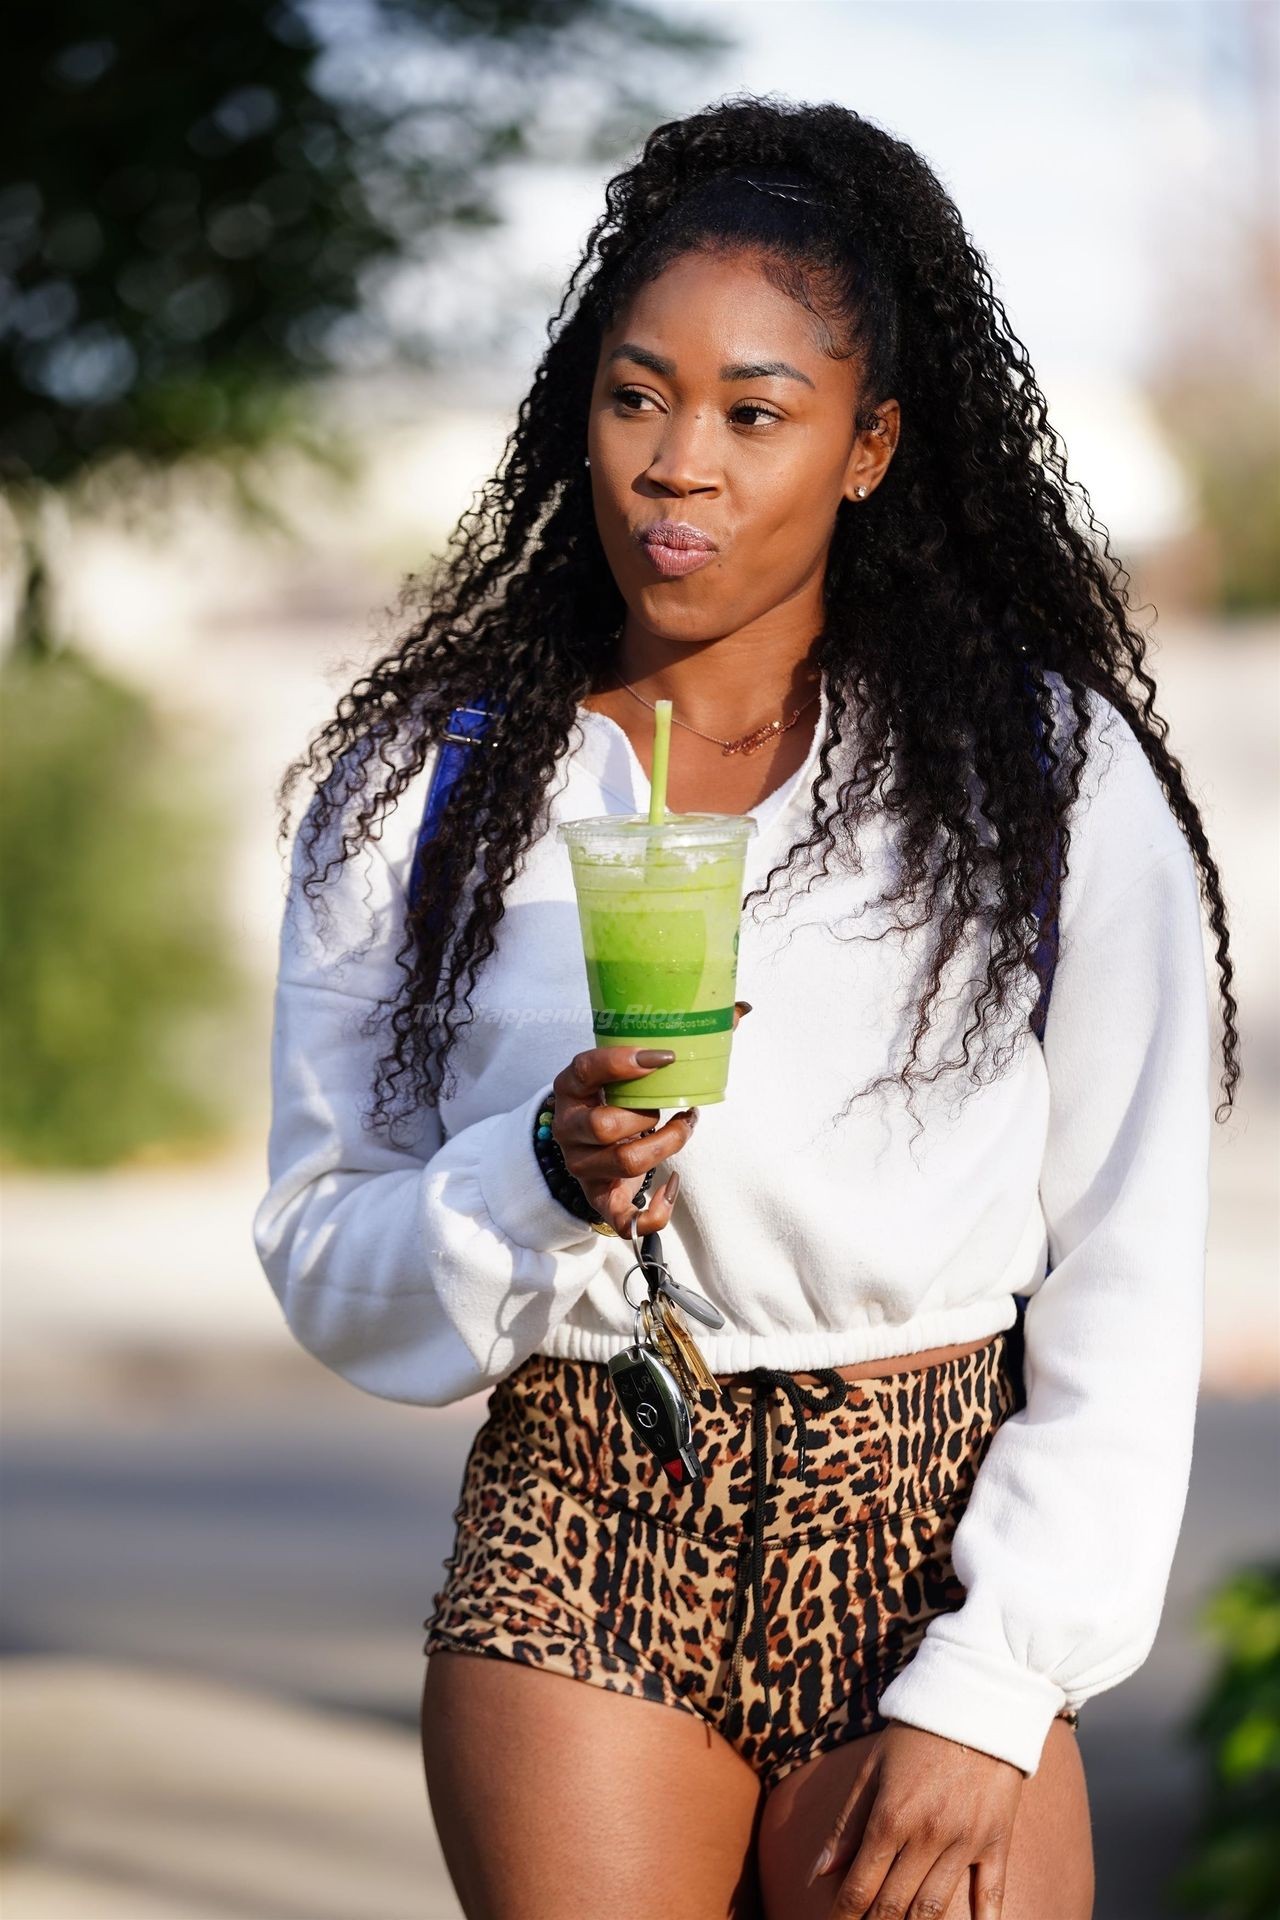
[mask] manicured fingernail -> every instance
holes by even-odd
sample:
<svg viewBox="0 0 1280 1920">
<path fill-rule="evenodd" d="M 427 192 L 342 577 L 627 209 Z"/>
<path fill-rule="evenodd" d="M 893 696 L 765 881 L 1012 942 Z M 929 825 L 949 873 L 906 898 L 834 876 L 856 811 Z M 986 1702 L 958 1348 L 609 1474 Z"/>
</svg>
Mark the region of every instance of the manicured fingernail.
<svg viewBox="0 0 1280 1920">
<path fill-rule="evenodd" d="M 736 1009 L 744 1016 L 752 1010 L 752 1003 L 745 1000 L 737 1000 L 734 1004 Z"/>
<path fill-rule="evenodd" d="M 829 1869 L 833 1855 L 833 1849 L 828 1845 L 820 1853 L 811 1871 L 807 1885 L 812 1886 L 817 1879 Z"/>
<path fill-rule="evenodd" d="M 676 1057 L 675 1052 L 670 1050 L 642 1049 L 635 1052 L 634 1057 L 635 1063 L 641 1067 L 656 1067 L 672 1064 Z"/>
<path fill-rule="evenodd" d="M 680 1183 L 680 1175 L 678 1171 L 672 1173 L 665 1186 L 665 1194 L 668 1204 L 673 1203 L 678 1194 Z"/>
</svg>

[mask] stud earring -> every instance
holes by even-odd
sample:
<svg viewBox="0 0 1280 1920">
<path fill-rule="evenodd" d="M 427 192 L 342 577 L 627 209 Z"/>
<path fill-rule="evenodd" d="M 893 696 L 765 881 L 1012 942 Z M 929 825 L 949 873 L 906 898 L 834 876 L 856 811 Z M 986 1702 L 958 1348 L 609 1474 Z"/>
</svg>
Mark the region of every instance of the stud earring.
<svg viewBox="0 0 1280 1920">
<path fill-rule="evenodd" d="M 856 491 L 858 499 L 866 496 L 867 489 L 865 486 L 859 486 Z"/>
<path fill-rule="evenodd" d="M 584 456 L 584 460 L 583 463 L 585 467 L 589 468 L 591 463 L 589 456 Z"/>
</svg>

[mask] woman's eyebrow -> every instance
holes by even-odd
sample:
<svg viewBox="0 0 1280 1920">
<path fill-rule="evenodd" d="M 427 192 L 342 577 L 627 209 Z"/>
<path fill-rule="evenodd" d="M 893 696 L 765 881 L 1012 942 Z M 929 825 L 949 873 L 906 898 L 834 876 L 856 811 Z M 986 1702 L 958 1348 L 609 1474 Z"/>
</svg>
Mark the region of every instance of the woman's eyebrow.
<svg viewBox="0 0 1280 1920">
<path fill-rule="evenodd" d="M 773 377 L 790 377 L 812 388 L 815 383 L 801 371 L 785 361 L 776 360 L 764 362 L 726 364 L 719 369 L 719 379 L 728 382 Z M 608 355 L 606 364 L 610 365 L 620 359 L 630 359 L 664 377 L 671 378 L 675 372 L 675 362 L 635 343 L 623 342 Z"/>
</svg>

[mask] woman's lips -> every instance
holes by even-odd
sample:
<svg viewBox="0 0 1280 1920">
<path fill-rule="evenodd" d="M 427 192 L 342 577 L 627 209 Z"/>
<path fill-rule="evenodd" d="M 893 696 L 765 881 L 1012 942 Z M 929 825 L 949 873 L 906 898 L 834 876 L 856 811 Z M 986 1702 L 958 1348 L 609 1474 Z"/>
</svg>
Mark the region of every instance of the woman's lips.
<svg viewBox="0 0 1280 1920">
<path fill-rule="evenodd" d="M 704 566 L 716 557 L 716 549 L 707 547 L 677 547 L 653 540 L 640 540 L 641 549 L 658 571 L 666 577 L 682 576 L 693 572 Z"/>
</svg>

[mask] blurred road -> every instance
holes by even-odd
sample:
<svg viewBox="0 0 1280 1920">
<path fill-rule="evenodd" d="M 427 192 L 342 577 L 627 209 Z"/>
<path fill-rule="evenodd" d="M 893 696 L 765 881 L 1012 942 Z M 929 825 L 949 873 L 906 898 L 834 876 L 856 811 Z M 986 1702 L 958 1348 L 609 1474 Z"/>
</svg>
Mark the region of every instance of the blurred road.
<svg viewBox="0 0 1280 1920">
<path fill-rule="evenodd" d="M 13 1674 L 30 1654 L 88 1656 L 176 1677 L 205 1676 L 247 1684 L 260 1700 L 377 1716 L 406 1733 L 400 1769 L 417 1783 L 403 1810 L 431 1838 L 414 1739 L 421 1679 L 420 1633 L 452 1542 L 452 1512 L 481 1398 L 469 1403 L 469 1414 L 388 1406 L 327 1380 L 229 1416 L 216 1399 L 158 1409 L 140 1394 L 131 1416 L 103 1425 L 60 1420 L 8 1433 L 4 1482 L 7 1609 L 2 1642 Z M 1124 1685 L 1087 1704 L 1081 1726 L 1099 1862 L 1098 1920 L 1164 1920 L 1160 1884 L 1177 1861 L 1197 1797 L 1196 1768 L 1177 1731 L 1203 1679 L 1206 1652 L 1195 1644 L 1194 1610 L 1219 1576 L 1275 1539 L 1280 1468 L 1280 1407 L 1273 1398 L 1207 1398 L 1201 1404 L 1193 1485 L 1160 1636 L 1146 1665 Z"/>
</svg>

